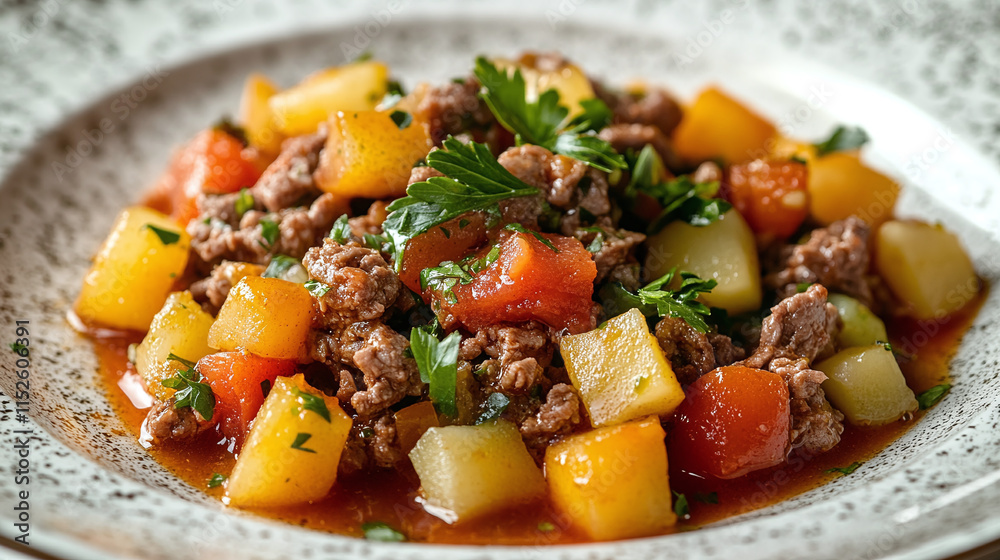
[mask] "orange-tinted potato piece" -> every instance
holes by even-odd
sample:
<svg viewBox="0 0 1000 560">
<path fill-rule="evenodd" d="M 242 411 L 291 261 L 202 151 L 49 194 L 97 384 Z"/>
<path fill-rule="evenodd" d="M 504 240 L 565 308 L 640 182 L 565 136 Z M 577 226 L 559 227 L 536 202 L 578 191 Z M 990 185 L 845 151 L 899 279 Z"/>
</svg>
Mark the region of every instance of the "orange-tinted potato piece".
<svg viewBox="0 0 1000 560">
<path fill-rule="evenodd" d="M 758 235 L 783 239 L 793 234 L 800 226 L 808 214 L 808 172 L 805 164 L 791 161 L 754 160 L 750 163 L 731 165 L 729 176 L 729 200 L 746 220 L 753 231 Z"/>
<path fill-rule="evenodd" d="M 715 87 L 704 90 L 687 110 L 674 134 L 674 146 L 680 156 L 692 163 L 721 157 L 725 164 L 741 163 L 755 159 L 767 154 L 776 132 L 772 124 Z"/>
<path fill-rule="evenodd" d="M 400 274 L 401 282 L 415 292 L 421 293 L 420 280 L 420 271 L 426 268 L 434 267 L 446 261 L 457 262 L 487 241 L 484 215 L 480 213 L 470 213 L 463 216 L 444 223 L 410 239 L 406 244 Z"/>
<path fill-rule="evenodd" d="M 702 476 L 710 475 L 720 478 L 734 478 L 752 471 L 776 465 L 784 461 L 790 441 L 790 410 L 788 387 L 779 375 L 766 371 L 739 366 L 727 366 L 715 370 L 701 377 L 687 389 L 685 399 L 675 413 L 674 424 L 670 439 L 670 456 L 683 470 Z"/>
</svg>

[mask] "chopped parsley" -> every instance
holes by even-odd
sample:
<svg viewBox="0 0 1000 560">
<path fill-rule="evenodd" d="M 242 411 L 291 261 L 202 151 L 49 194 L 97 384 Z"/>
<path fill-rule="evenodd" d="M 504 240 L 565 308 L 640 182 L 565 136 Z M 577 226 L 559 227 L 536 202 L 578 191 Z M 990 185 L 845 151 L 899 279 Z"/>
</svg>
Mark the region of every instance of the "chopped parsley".
<svg viewBox="0 0 1000 560">
<path fill-rule="evenodd" d="M 797 155 L 792 155 L 789 159 L 790 162 L 797 163 L 803 165 L 807 165 L 807 160 L 806 160 L 801 157 Z"/>
<path fill-rule="evenodd" d="M 273 248 L 278 238 L 280 233 L 278 224 L 274 221 L 268 218 L 260 219 L 261 233 L 264 240 L 260 243 L 264 248 L 269 250 Z"/>
<path fill-rule="evenodd" d="M 894 352 L 894 350 L 892 344 L 888 342 L 884 341 L 876 341 L 876 344 L 881 346 L 886 350 L 890 352 Z"/>
<path fill-rule="evenodd" d="M 330 291 L 331 287 L 325 283 L 314 280 L 307 280 L 304 285 L 307 290 L 316 298 L 320 298 Z"/>
<path fill-rule="evenodd" d="M 445 261 L 438 266 L 424 269 L 420 273 L 421 291 L 429 289 L 441 293 L 447 303 L 453 304 L 458 302 L 453 289 L 458 283 L 469 284 L 473 279 L 472 275 L 461 264 L 450 261 Z"/>
<path fill-rule="evenodd" d="M 207 483 L 207 488 L 215 488 L 221 486 L 227 477 L 219 473 L 213 473 L 209 479 Z"/>
<path fill-rule="evenodd" d="M 217 122 L 212 128 L 217 131 L 223 132 L 224 133 L 239 141 L 246 148 L 249 144 L 246 132 L 244 128 L 235 124 L 228 118 L 224 117 Z"/>
<path fill-rule="evenodd" d="M 510 403 L 510 399 L 502 393 L 495 392 L 490 394 L 486 400 L 482 411 L 475 423 L 480 424 L 498 419 L 506 409 Z"/>
<path fill-rule="evenodd" d="M 10 349 L 15 353 L 20 355 L 23 357 L 28 350 L 28 347 L 23 344 L 15 342 L 9 345 Z"/>
<path fill-rule="evenodd" d="M 248 211 L 254 208 L 255 202 L 253 195 L 248 188 L 242 188 L 239 193 L 234 205 L 234 208 L 238 216 L 241 217 Z"/>
<path fill-rule="evenodd" d="M 539 232 L 527 229 L 519 223 L 514 223 L 506 225 L 504 229 L 521 233 L 531 235 L 554 252 L 558 253 L 559 251 L 549 240 L 542 236 Z"/>
<path fill-rule="evenodd" d="M 167 360 L 178 362 L 186 368 L 179 370 L 175 376 L 161 381 L 161 385 L 175 390 L 174 397 L 174 407 L 178 409 L 186 407 L 190 407 L 208 422 L 212 419 L 216 400 L 211 388 L 208 384 L 202 383 L 202 377 L 196 368 L 195 363 L 170 353 Z"/>
<path fill-rule="evenodd" d="M 796 293 L 805 293 L 814 283 L 808 282 L 802 282 L 796 284 Z"/>
<path fill-rule="evenodd" d="M 361 528 L 364 534 L 364 538 L 368 540 L 384 542 L 402 542 L 406 540 L 405 535 L 393 529 L 387 524 L 383 522 L 369 522 L 362 524 Z"/>
<path fill-rule="evenodd" d="M 940 384 L 921 393 L 916 397 L 921 410 L 925 410 L 937 404 L 950 390 L 952 386 L 949 384 Z"/>
<path fill-rule="evenodd" d="M 276 254 L 272 256 L 270 261 L 262 276 L 266 278 L 284 278 L 286 273 L 294 266 L 301 264 L 296 258 L 281 254 Z"/>
<path fill-rule="evenodd" d="M 829 137 L 824 141 L 814 144 L 819 157 L 835 152 L 858 149 L 867 143 L 870 138 L 864 129 L 857 127 L 850 127 L 841 125 L 836 127 Z"/>
<path fill-rule="evenodd" d="M 441 340 L 424 328 L 415 328 L 411 330 L 410 347 L 414 358 L 417 363 L 422 382 L 429 384 L 429 397 L 438 412 L 450 417 L 456 416 L 457 360 L 461 335 L 457 332 L 453 332 Z"/>
<path fill-rule="evenodd" d="M 313 449 L 302 447 L 312 436 L 311 434 L 307 433 L 303 433 L 299 432 L 296 436 L 290 448 L 310 453 L 315 453 L 317 452 Z"/>
<path fill-rule="evenodd" d="M 484 57 L 477 57 L 474 73 L 483 85 L 481 96 L 502 126 L 514 133 L 518 145 L 528 143 L 538 145 L 557 153 L 575 158 L 593 167 L 609 173 L 627 167 L 624 158 L 614 150 L 611 144 L 593 134 L 611 122 L 611 111 L 600 99 L 591 99 L 580 102 L 584 112 L 573 120 L 568 120 L 569 109 L 561 104 L 558 90 L 551 89 L 541 92 L 535 101 L 529 102 L 524 77 L 518 68 L 512 74 L 498 68 Z"/>
<path fill-rule="evenodd" d="M 551 532 L 555 530 L 555 525 L 550 522 L 542 522 L 538 524 L 537 529 L 542 532 Z"/>
<path fill-rule="evenodd" d="M 675 498 L 674 507 L 674 511 L 677 516 L 682 519 L 686 519 L 690 517 L 690 510 L 688 501 L 684 493 L 673 492 Z"/>
<path fill-rule="evenodd" d="M 384 246 L 388 243 L 388 238 L 382 235 L 377 235 L 366 233 L 363 236 L 366 247 L 367 246 L 378 251 L 382 251 Z"/>
<path fill-rule="evenodd" d="M 149 223 L 147 223 L 142 227 L 153 232 L 164 245 L 171 245 L 179 242 L 181 235 L 180 233 L 175 231 L 161 228 Z"/>
<path fill-rule="evenodd" d="M 347 242 L 352 238 L 353 233 L 349 223 L 347 214 L 343 214 L 333 224 L 329 237 L 338 243 L 343 244 Z"/>
<path fill-rule="evenodd" d="M 395 249 L 397 272 L 401 266 L 403 253 L 407 240 L 432 228 L 469 212 L 496 209 L 499 202 L 511 198 L 538 195 L 538 189 L 522 182 L 498 163 L 486 145 L 473 142 L 467 145 L 449 136 L 443 143 L 444 149 L 431 152 L 426 158 L 428 165 L 447 176 L 433 177 L 409 186 L 406 197 L 394 201 L 387 209 L 391 212 L 382 227 Z"/>
<path fill-rule="evenodd" d="M 411 114 L 405 111 L 395 110 L 390 114 L 390 118 L 399 129 L 404 129 L 408 127 L 412 122 L 413 118 Z"/>
<path fill-rule="evenodd" d="M 599 294 L 609 315 L 616 315 L 637 307 L 646 317 L 657 316 L 661 317 L 670 316 L 682 319 L 694 328 L 703 333 L 708 332 L 709 327 L 704 318 L 711 316 L 711 309 L 697 300 L 700 294 L 710 292 L 718 283 L 713 279 L 703 280 L 691 272 L 680 272 L 681 283 L 677 290 L 665 290 L 661 288 L 672 283 L 677 274 L 676 266 L 665 275 L 642 288 L 633 294 L 617 283 L 606 285 Z"/>
<path fill-rule="evenodd" d="M 838 473 L 842 475 L 848 475 L 852 474 L 855 470 L 861 466 L 861 462 L 855 462 L 845 467 L 836 467 L 825 470 L 824 473 L 831 474 Z"/>
<path fill-rule="evenodd" d="M 298 387 L 293 387 L 292 393 L 302 404 L 302 409 L 313 412 L 317 414 L 329 423 L 331 422 L 331 416 L 328 408 L 323 398 L 317 395 L 301 391 Z M 292 410 L 296 414 L 300 411 L 296 405 Z"/>
</svg>

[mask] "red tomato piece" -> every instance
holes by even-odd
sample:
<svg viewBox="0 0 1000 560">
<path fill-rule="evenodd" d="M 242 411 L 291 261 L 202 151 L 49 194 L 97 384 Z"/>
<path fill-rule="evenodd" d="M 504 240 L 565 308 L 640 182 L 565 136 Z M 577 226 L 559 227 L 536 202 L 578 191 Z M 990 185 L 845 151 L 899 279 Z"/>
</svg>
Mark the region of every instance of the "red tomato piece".
<svg viewBox="0 0 1000 560">
<path fill-rule="evenodd" d="M 752 471 L 777 465 L 785 461 L 790 441 L 790 407 L 788 387 L 779 375 L 762 370 L 738 366 L 726 366 L 704 375 L 687 388 L 686 397 L 675 413 L 670 439 L 670 460 L 686 471 L 703 476 L 708 475 L 726 479 L 738 477 Z"/>
<path fill-rule="evenodd" d="M 557 329 L 568 329 L 570 333 L 584 332 L 593 328 L 592 308 L 593 283 L 596 276 L 596 266 L 591 255 L 578 239 L 551 234 L 538 234 L 556 249 L 551 248 L 531 234 L 517 232 L 500 241 L 498 258 L 474 277 L 470 283 L 456 285 L 453 289 L 457 301 L 449 305 L 440 293 L 432 294 L 439 304 L 457 320 L 473 331 L 500 322 L 520 322 L 537 320 Z M 487 254 L 487 248 L 479 256 Z"/>
<path fill-rule="evenodd" d="M 294 376 L 296 364 L 294 360 L 264 358 L 242 351 L 237 352 L 222 352 L 206 356 L 198 362 L 197 369 L 204 379 L 211 387 L 216 399 L 214 415 L 222 434 L 236 443 L 237 449 L 241 446 L 248 432 L 250 423 L 256 415 L 265 398 L 263 382 L 267 381 L 266 387 L 272 386 L 277 376 Z"/>
<path fill-rule="evenodd" d="M 209 128 L 198 134 L 173 157 L 169 168 L 157 187 L 170 202 L 172 216 L 185 225 L 198 214 L 196 201 L 199 194 L 223 194 L 236 192 L 245 187 L 251 187 L 256 183 L 262 172 L 259 163 L 251 150 L 246 150 L 240 141 L 224 131 Z"/>
<path fill-rule="evenodd" d="M 806 218 L 809 208 L 808 187 L 808 172 L 805 164 L 792 161 L 777 161 L 755 160 L 749 163 L 732 165 L 729 170 L 729 199 L 755 233 L 783 239 L 793 234 Z"/>
<path fill-rule="evenodd" d="M 401 282 L 415 292 L 421 294 L 420 277 L 421 270 L 437 266 L 446 261 L 458 261 L 486 242 L 487 238 L 484 215 L 476 211 L 444 223 L 410 239 L 406 244 L 400 274 Z"/>
</svg>

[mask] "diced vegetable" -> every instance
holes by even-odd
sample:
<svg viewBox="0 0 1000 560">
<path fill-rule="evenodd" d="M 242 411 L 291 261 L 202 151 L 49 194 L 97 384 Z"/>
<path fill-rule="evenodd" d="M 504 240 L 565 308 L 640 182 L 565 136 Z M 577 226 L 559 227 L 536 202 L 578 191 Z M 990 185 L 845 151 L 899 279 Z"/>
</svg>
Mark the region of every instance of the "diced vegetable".
<svg viewBox="0 0 1000 560">
<path fill-rule="evenodd" d="M 674 134 L 674 146 L 681 157 L 693 162 L 697 162 L 720 157 L 727 164 L 741 163 L 762 157 L 768 152 L 768 145 L 775 135 L 775 128 L 767 121 L 715 87 L 703 91 L 687 110 Z"/>
<path fill-rule="evenodd" d="M 269 99 L 279 91 L 277 87 L 262 74 L 250 74 L 245 82 L 239 109 L 239 121 L 245 131 L 250 145 L 268 154 L 277 154 L 280 150 L 283 136 L 277 127 L 274 113 L 270 106 Z"/>
<path fill-rule="evenodd" d="M 684 400 L 684 393 L 655 338 L 650 332 L 645 318 L 637 308 L 610 320 L 601 328 L 582 334 L 563 337 L 560 343 L 560 350 L 572 383 L 578 390 L 594 426 L 607 426 L 650 415 L 668 416 Z"/>
<path fill-rule="evenodd" d="M 840 348 L 847 348 L 861 346 L 867 346 L 880 342 L 888 342 L 888 335 L 884 322 L 866 306 L 857 300 L 848 296 L 840 294 L 829 294 L 827 300 L 836 307 L 843 323 L 843 327 L 837 337 L 837 343 Z"/>
<path fill-rule="evenodd" d="M 704 279 L 715 279 L 719 284 L 709 293 L 700 297 L 706 305 L 723 308 L 733 315 L 758 309 L 762 300 L 759 262 L 753 233 L 739 213 L 734 208 L 708 226 L 698 227 L 675 220 L 647 241 L 648 251 L 646 262 L 646 272 L 653 278 L 664 275 L 675 267 L 679 270 L 689 271 Z"/>
<path fill-rule="evenodd" d="M 552 245 L 553 249 L 531 234 L 517 232 L 501 243 L 498 259 L 476 275 L 471 283 L 454 285 L 455 302 L 447 310 L 472 331 L 499 322 L 517 323 L 532 320 L 538 320 L 557 329 L 567 328 L 572 334 L 590 329 L 593 285 L 597 270 L 592 257 L 579 240 L 554 234 L 538 234 Z"/>
<path fill-rule="evenodd" d="M 317 185 L 323 190 L 343 197 L 394 198 L 404 196 L 411 171 L 415 163 L 424 158 L 432 146 L 425 127 L 417 122 L 412 122 L 411 114 L 402 112 L 353 111 L 337 113 L 331 117 L 329 134 L 325 148 L 320 155 L 320 163 L 315 175 Z M 400 123 L 393 121 L 393 114 Z"/>
<path fill-rule="evenodd" d="M 537 65 L 538 57 L 535 53 L 525 53 L 516 61 L 511 61 L 500 59 L 494 61 L 497 67 L 501 69 L 515 67 L 520 69 L 525 80 L 527 99 L 532 100 L 537 99 L 538 95 L 549 89 L 555 89 L 559 94 L 560 104 L 569 109 L 569 119 L 583 111 L 579 101 L 595 98 L 595 94 L 586 74 L 577 65 L 564 61 L 558 68 L 549 68 L 539 69 Z"/>
<path fill-rule="evenodd" d="M 292 376 L 295 372 L 296 361 L 292 360 L 281 360 L 256 356 L 243 351 L 237 352 L 222 352 L 206 356 L 198 361 L 197 368 L 204 379 L 211 387 L 216 399 L 215 411 L 222 434 L 236 443 L 237 449 L 244 442 L 252 421 L 263 403 L 267 393 L 273 387 L 278 376 Z"/>
<path fill-rule="evenodd" d="M 702 476 L 709 475 L 724 479 L 735 478 L 752 471 L 772 466 L 784 462 L 790 441 L 790 408 L 788 386 L 779 375 L 766 371 L 739 366 L 727 366 L 715 370 L 701 377 L 687 389 L 687 397 L 675 413 L 670 439 L 670 458 L 685 470 Z"/>
<path fill-rule="evenodd" d="M 444 223 L 412 238 L 407 242 L 400 273 L 400 280 L 414 292 L 421 293 L 420 278 L 420 270 L 435 267 L 445 261 L 458 261 L 486 242 L 487 238 L 484 215 L 479 212 L 472 212 Z"/>
<path fill-rule="evenodd" d="M 110 234 L 103 244 L 86 276 L 75 306 L 76 313 L 82 318 L 113 328 L 147 330 L 154 316 L 163 306 L 177 277 L 185 271 L 191 239 L 182 226 L 170 218 L 156 211 L 142 207 L 128 207 L 120 213 Z"/>
<path fill-rule="evenodd" d="M 402 451 L 407 454 L 413 449 L 419 439 L 428 429 L 439 426 L 438 416 L 432 402 L 424 401 L 409 406 L 394 413 L 397 438 Z"/>
<path fill-rule="evenodd" d="M 366 61 L 322 70 L 308 77 L 299 84 L 272 96 L 269 102 L 275 116 L 275 122 L 279 130 L 287 136 L 296 136 L 315 132 L 319 124 L 324 122 L 338 111 L 348 112 L 372 110 L 386 93 L 388 69 L 382 62 Z"/>
<path fill-rule="evenodd" d="M 876 240 L 875 263 L 877 270 L 895 295 L 908 306 L 906 312 L 920 319 L 940 318 L 963 308 L 979 294 L 980 282 L 970 259 L 957 237 L 940 226 L 911 221 L 889 221 L 879 228 Z"/>
<path fill-rule="evenodd" d="M 821 384 L 829 400 L 852 424 L 865 425 L 882 425 L 896 421 L 906 413 L 917 409 L 918 404 L 913 392 L 909 388 L 890 348 L 884 344 L 845 349 L 813 367 L 826 374 L 829 379 Z"/>
<path fill-rule="evenodd" d="M 162 381 L 175 376 L 180 371 L 186 369 L 183 364 L 169 358 L 171 353 L 191 362 L 196 362 L 213 351 L 207 342 L 208 332 L 214 321 L 213 317 L 203 310 L 188 291 L 171 293 L 162 308 L 154 317 L 146 335 L 136 349 L 135 367 L 146 386 L 146 390 L 157 399 L 166 400 L 174 391 L 162 385 Z"/>
<path fill-rule="evenodd" d="M 352 420 L 340 407 L 338 400 L 308 386 L 301 374 L 293 377 L 278 377 L 254 421 L 246 442 L 226 485 L 226 497 L 231 505 L 242 507 L 278 507 L 311 502 L 324 497 L 335 484 L 341 454 L 352 426 Z"/>
<path fill-rule="evenodd" d="M 808 176 L 806 165 L 791 161 L 754 160 L 748 163 L 731 166 L 729 175 L 730 201 L 745 219 L 752 230 L 759 235 L 782 239 L 789 237 L 798 229 L 808 214 Z"/>
<path fill-rule="evenodd" d="M 899 185 L 889 178 L 869 168 L 862 163 L 855 152 L 835 152 L 816 159 L 810 162 L 809 177 L 810 215 L 823 226 L 854 215 L 873 225 L 877 225 L 891 217 L 899 191 Z"/>
<path fill-rule="evenodd" d="M 671 504 L 665 434 L 657 417 L 647 418 L 568 437 L 546 449 L 545 470 L 552 500 L 557 508 L 594 540 L 607 540 L 654 535 L 673 525 L 677 520 Z"/>
<path fill-rule="evenodd" d="M 528 452 L 516 427 L 510 422 L 501 420 L 474 426 L 452 426 L 429 428 L 408 455 L 420 479 L 422 492 L 429 505 L 451 512 L 446 522 L 462 521 L 518 504 L 529 502 L 544 495 L 546 491 L 544 478 Z"/>
<path fill-rule="evenodd" d="M 209 345 L 220 350 L 231 351 L 243 349 L 262 357 L 305 360 L 306 340 L 310 326 L 314 300 L 306 288 L 299 284 L 280 279 L 247 276 L 232 288 L 209 333 Z"/>
</svg>

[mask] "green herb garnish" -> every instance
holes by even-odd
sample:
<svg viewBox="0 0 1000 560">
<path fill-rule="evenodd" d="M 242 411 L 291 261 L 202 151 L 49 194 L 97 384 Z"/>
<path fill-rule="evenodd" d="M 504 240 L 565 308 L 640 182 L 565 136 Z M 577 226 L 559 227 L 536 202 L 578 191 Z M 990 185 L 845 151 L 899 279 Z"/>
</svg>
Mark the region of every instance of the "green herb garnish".
<svg viewBox="0 0 1000 560">
<path fill-rule="evenodd" d="M 271 219 L 265 218 L 260 220 L 261 231 L 264 242 L 260 242 L 264 248 L 270 250 L 276 242 L 280 234 L 279 225 Z"/>
<path fill-rule="evenodd" d="M 504 229 L 521 233 L 531 235 L 554 252 L 558 253 L 559 251 L 549 240 L 542 236 L 539 232 L 527 229 L 521 224 L 517 222 L 506 225 Z"/>
<path fill-rule="evenodd" d="M 213 129 L 224 133 L 239 141 L 246 148 L 249 144 L 246 132 L 244 128 L 235 124 L 228 118 L 224 117 L 213 125 Z"/>
<path fill-rule="evenodd" d="M 823 141 L 814 145 L 817 151 L 817 156 L 821 157 L 834 152 L 858 149 L 867 143 L 870 138 L 866 132 L 861 127 L 849 127 L 841 125 L 835 128 L 830 137 Z"/>
<path fill-rule="evenodd" d="M 429 289 L 441 293 L 445 300 L 452 304 L 457 303 L 457 297 L 452 289 L 459 283 L 468 284 L 473 280 L 472 275 L 461 264 L 450 261 L 445 261 L 438 266 L 421 270 L 420 275 L 421 290 Z"/>
<path fill-rule="evenodd" d="M 383 542 L 402 542 L 406 540 L 405 535 L 393 529 L 387 524 L 383 522 L 369 522 L 362 524 L 361 528 L 364 534 L 364 539 Z"/>
<path fill-rule="evenodd" d="M 329 237 L 341 244 L 348 242 L 353 237 L 353 232 L 349 224 L 348 217 L 346 214 L 342 214 L 333 224 Z"/>
<path fill-rule="evenodd" d="M 295 439 L 291 445 L 291 448 L 302 451 L 312 453 L 316 453 L 316 451 L 308 448 L 302 447 L 312 436 L 308 433 L 297 433 Z"/>
<path fill-rule="evenodd" d="M 480 424 L 498 419 L 506 409 L 510 403 L 510 399 L 502 393 L 494 392 L 489 395 L 484 404 L 483 410 L 477 419 L 475 423 Z"/>
<path fill-rule="evenodd" d="M 429 396 L 439 413 L 453 418 L 456 414 L 457 360 L 461 335 L 457 332 L 453 332 L 441 340 L 423 328 L 415 328 L 411 330 L 410 347 L 414 358 L 417 363 L 422 382 L 429 384 Z"/>
<path fill-rule="evenodd" d="M 307 280 L 304 285 L 307 290 L 316 298 L 321 298 L 332 289 L 330 286 L 324 283 L 314 280 Z"/>
<path fill-rule="evenodd" d="M 602 299 L 608 300 L 610 312 L 617 313 L 636 307 L 647 316 L 657 315 L 661 317 L 670 316 L 682 319 L 701 332 L 708 332 L 709 328 L 704 318 L 711 315 L 711 309 L 697 300 L 700 294 L 710 292 L 718 283 L 714 280 L 703 280 L 691 272 L 680 272 L 681 284 L 677 290 L 661 289 L 672 283 L 677 273 L 675 267 L 665 275 L 632 294 L 616 283 L 601 292 Z"/>
<path fill-rule="evenodd" d="M 23 344 L 15 342 L 9 345 L 10 349 L 15 353 L 20 355 L 23 357 L 28 350 L 28 347 Z"/>
<path fill-rule="evenodd" d="M 241 217 L 248 211 L 254 208 L 255 202 L 253 195 L 248 188 L 242 188 L 239 193 L 234 205 L 234 208 L 238 216 Z"/>
<path fill-rule="evenodd" d="M 399 129 L 404 129 L 408 127 L 412 122 L 413 118 L 411 114 L 405 111 L 395 110 L 390 114 L 390 118 Z"/>
<path fill-rule="evenodd" d="M 178 232 L 161 228 L 149 223 L 147 223 L 142 227 L 153 232 L 164 245 L 169 245 L 178 243 L 182 235 Z"/>
<path fill-rule="evenodd" d="M 292 394 L 301 401 L 303 410 L 311 411 L 317 414 L 329 423 L 331 422 L 331 416 L 328 408 L 323 398 L 317 395 L 302 391 L 296 387 L 292 387 Z M 298 407 L 293 407 L 293 413 L 298 413 Z"/>
<path fill-rule="evenodd" d="M 814 283 L 808 282 L 802 282 L 796 284 L 796 293 L 805 293 Z"/>
<path fill-rule="evenodd" d="M 941 384 L 928 389 L 916 397 L 921 410 L 925 410 L 937 404 L 950 390 L 953 385 L 947 384 Z"/>
<path fill-rule="evenodd" d="M 173 396 L 175 409 L 189 407 L 196 411 L 205 421 L 210 421 L 213 417 L 216 400 L 211 388 L 208 384 L 202 383 L 202 377 L 195 367 L 195 363 L 172 354 L 168 354 L 168 360 L 177 361 L 187 368 L 179 371 L 172 377 L 161 381 L 161 385 L 176 390 Z"/>
<path fill-rule="evenodd" d="M 266 278 L 283 278 L 291 267 L 300 264 L 299 260 L 289 256 L 281 254 L 276 254 L 272 256 L 270 261 L 262 276 Z"/>
<path fill-rule="evenodd" d="M 674 512 L 679 518 L 686 519 L 690 517 L 690 510 L 688 501 L 685 495 L 677 492 L 673 492 L 675 497 L 674 508 Z"/>
<path fill-rule="evenodd" d="M 209 479 L 207 483 L 207 488 L 215 488 L 221 486 L 227 477 L 219 473 L 213 473 Z"/>
<path fill-rule="evenodd" d="M 551 532 L 555 530 L 555 525 L 550 522 L 542 522 L 538 524 L 537 529 L 542 532 Z"/>
<path fill-rule="evenodd" d="M 861 466 L 861 462 L 855 462 L 845 467 L 836 467 L 825 470 L 823 473 L 830 474 L 838 473 L 842 475 L 848 475 L 852 474 L 855 470 Z"/>
</svg>

